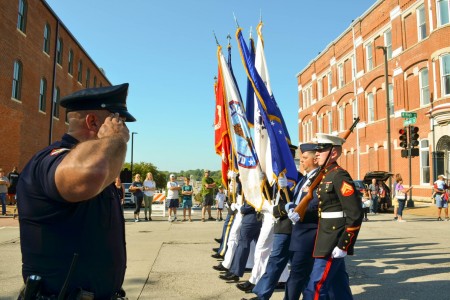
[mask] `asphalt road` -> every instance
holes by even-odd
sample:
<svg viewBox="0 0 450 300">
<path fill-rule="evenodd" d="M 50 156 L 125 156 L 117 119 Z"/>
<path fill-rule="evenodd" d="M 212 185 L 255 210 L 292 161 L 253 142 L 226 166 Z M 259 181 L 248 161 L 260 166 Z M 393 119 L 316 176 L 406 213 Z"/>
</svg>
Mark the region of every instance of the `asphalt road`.
<svg viewBox="0 0 450 300">
<path fill-rule="evenodd" d="M 407 209 L 404 215 L 407 222 L 403 223 L 393 222 L 391 214 L 380 214 L 369 217 L 370 221 L 364 222 L 356 245 L 355 255 L 346 258 L 351 287 L 355 299 L 449 299 L 448 293 L 450 273 L 450 222 L 437 222 L 434 207 L 417 208 Z M 194 211 L 194 222 L 181 222 L 169 223 L 166 218 L 154 217 L 152 222 L 132 222 L 132 214 L 129 209 L 125 214 L 127 221 L 126 225 L 128 265 L 124 286 L 130 300 L 135 299 L 240 299 L 244 297 L 251 298 L 254 294 L 246 294 L 238 290 L 233 283 L 227 283 L 218 278 L 219 273 L 211 268 L 219 262 L 210 256 L 212 248 L 217 246 L 213 239 L 220 236 L 222 222 L 200 222 L 199 211 Z M 0 218 L 0 299 L 15 299 L 22 284 L 20 272 L 21 260 L 18 221 L 11 218 Z M 283 299 L 283 293 L 277 290 L 271 299 Z M 247 280 L 250 274 L 246 273 L 242 279 Z"/>
</svg>

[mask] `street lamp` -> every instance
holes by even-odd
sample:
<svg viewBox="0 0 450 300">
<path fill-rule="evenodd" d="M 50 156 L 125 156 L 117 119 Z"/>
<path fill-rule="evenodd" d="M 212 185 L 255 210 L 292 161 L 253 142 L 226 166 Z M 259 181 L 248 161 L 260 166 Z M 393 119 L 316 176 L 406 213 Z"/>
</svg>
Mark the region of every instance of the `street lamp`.
<svg viewBox="0 0 450 300">
<path fill-rule="evenodd" d="M 134 139 L 134 135 L 139 133 L 135 132 L 132 132 L 131 147 L 131 170 L 132 182 L 133 180 L 133 155 Z"/>
<path fill-rule="evenodd" d="M 390 123 L 390 106 L 389 95 L 388 74 L 388 66 L 387 51 L 387 47 L 385 46 L 378 46 L 375 48 L 384 50 L 383 51 L 384 56 L 385 78 L 386 101 L 386 108 L 387 136 L 387 141 L 388 163 L 388 172 L 391 173 L 392 171 L 391 149 Z M 392 178 L 393 177 L 389 176 L 389 188 L 392 189 Z"/>
</svg>

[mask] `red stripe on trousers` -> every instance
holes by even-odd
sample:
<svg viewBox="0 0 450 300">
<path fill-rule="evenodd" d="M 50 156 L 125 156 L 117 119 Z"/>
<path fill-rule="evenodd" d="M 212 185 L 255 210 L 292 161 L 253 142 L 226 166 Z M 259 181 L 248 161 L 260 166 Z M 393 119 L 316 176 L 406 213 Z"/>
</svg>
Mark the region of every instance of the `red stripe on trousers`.
<svg viewBox="0 0 450 300">
<path fill-rule="evenodd" d="M 315 290 L 314 300 L 318 300 L 320 295 L 320 290 L 323 284 L 327 278 L 329 271 L 331 267 L 332 262 L 332 258 L 330 257 L 327 262 L 326 266 L 323 272 L 322 278 L 320 280 L 317 284 Z"/>
</svg>

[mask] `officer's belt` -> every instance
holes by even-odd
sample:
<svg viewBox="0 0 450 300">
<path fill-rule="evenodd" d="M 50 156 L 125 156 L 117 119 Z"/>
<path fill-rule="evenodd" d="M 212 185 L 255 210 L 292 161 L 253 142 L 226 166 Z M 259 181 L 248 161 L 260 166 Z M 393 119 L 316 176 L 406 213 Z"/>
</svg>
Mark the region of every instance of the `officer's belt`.
<svg viewBox="0 0 450 300">
<path fill-rule="evenodd" d="M 320 214 L 320 218 L 332 219 L 333 218 L 342 218 L 346 217 L 346 216 L 345 212 L 341 211 L 337 211 L 339 212 L 321 212 Z"/>
</svg>

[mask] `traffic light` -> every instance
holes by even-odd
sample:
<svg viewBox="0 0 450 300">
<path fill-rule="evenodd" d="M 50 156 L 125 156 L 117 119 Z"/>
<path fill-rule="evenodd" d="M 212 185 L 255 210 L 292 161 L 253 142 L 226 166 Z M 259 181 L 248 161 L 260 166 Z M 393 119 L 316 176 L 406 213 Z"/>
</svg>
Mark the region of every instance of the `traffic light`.
<svg viewBox="0 0 450 300">
<path fill-rule="evenodd" d="M 419 145 L 419 140 L 418 142 L 419 134 L 418 135 L 419 128 L 415 126 L 410 126 L 410 143 L 411 147 L 415 147 Z"/>
<path fill-rule="evenodd" d="M 407 140 L 407 132 L 406 128 L 403 128 L 399 130 L 400 138 L 399 136 L 400 143 L 400 147 L 407 149 L 408 145 Z"/>
</svg>

